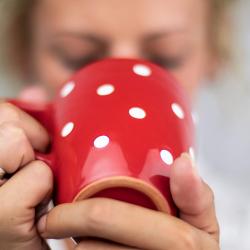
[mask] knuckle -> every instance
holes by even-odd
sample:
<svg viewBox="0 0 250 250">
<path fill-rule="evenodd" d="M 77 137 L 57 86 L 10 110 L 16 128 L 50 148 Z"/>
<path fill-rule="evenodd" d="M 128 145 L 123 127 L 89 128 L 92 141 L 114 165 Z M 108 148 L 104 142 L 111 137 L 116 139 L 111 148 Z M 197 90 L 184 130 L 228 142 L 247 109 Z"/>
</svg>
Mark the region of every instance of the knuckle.
<svg viewBox="0 0 250 250">
<path fill-rule="evenodd" d="M 0 125 L 0 134 L 1 140 L 5 140 L 7 143 L 7 145 L 11 145 L 16 144 L 14 145 L 19 145 L 19 149 L 22 151 L 26 151 L 23 149 L 26 149 L 28 142 L 28 140 L 24 130 L 15 122 L 13 121 L 7 121 L 9 122 L 5 122 Z"/>
<path fill-rule="evenodd" d="M 214 204 L 215 198 L 214 192 L 213 191 L 209 185 L 203 181 L 204 185 L 205 185 L 206 193 L 206 197 L 205 202 L 206 200 L 206 205 Z"/>
<path fill-rule="evenodd" d="M 75 250 L 79 250 L 88 249 L 85 243 L 86 242 L 81 242 L 73 249 Z"/>
<path fill-rule="evenodd" d="M 1 120 L 19 120 L 19 112 L 18 114 L 17 109 L 14 105 L 7 102 L 2 102 L 4 103 L 0 103 L 0 114 Z"/>
<path fill-rule="evenodd" d="M 6 204 L 5 205 L 1 210 L 2 217 L 1 215 L 0 217 L 0 221 L 1 225 L 0 232 L 1 235 L 8 235 L 8 237 L 11 237 L 12 235 L 12 240 L 14 240 L 25 239 L 30 232 L 30 227 L 26 224 L 20 224 L 20 218 L 18 217 L 16 211 L 14 214 L 13 208 Z M 10 235 L 10 231 L 11 229 L 11 233 Z"/>
<path fill-rule="evenodd" d="M 111 206 L 109 204 L 105 199 L 101 198 L 94 198 L 87 201 L 87 213 L 86 224 L 87 230 L 93 233 L 96 233 L 101 231 L 102 229 L 107 227 L 109 223 L 109 219 L 107 218 L 111 218 L 112 214 Z"/>
<path fill-rule="evenodd" d="M 197 239 L 197 235 L 196 235 L 195 231 L 190 228 L 187 227 L 180 230 L 179 235 L 180 240 L 179 242 L 181 245 L 180 249 L 191 250 L 198 250 L 199 248 Z"/>
<path fill-rule="evenodd" d="M 46 190 L 51 188 L 53 181 L 53 176 L 52 171 L 48 165 L 42 161 L 37 160 L 32 162 L 31 162 L 29 166 L 32 170 L 33 177 L 41 186 L 41 188 L 47 189 Z"/>
<path fill-rule="evenodd" d="M 13 229 L 12 233 L 12 237 L 14 237 L 10 240 L 17 241 L 25 241 L 30 240 L 31 236 L 31 229 L 30 225 L 26 224 L 21 224 L 23 225 L 18 224 L 21 222 L 17 221 L 12 226 Z"/>
<path fill-rule="evenodd" d="M 210 202 L 214 202 L 215 198 L 215 196 L 213 191 L 210 186 L 207 185 L 208 189 L 208 194 Z"/>
<path fill-rule="evenodd" d="M 8 137 L 10 137 L 14 138 L 18 140 L 22 140 L 26 139 L 26 136 L 24 130 L 20 127 L 13 121 L 8 121 L 10 122 L 5 122 L 0 125 L 0 131 L 1 135 Z"/>
<path fill-rule="evenodd" d="M 0 125 L 0 156 L 1 162 L 3 166 L 8 173 L 13 173 L 21 166 L 30 160 L 34 159 L 34 153 L 32 147 L 29 142 L 24 130 L 13 121 L 8 121 Z"/>
<path fill-rule="evenodd" d="M 45 162 L 38 160 L 31 162 L 32 166 L 33 164 L 34 171 L 38 176 L 42 175 L 43 177 L 44 175 L 49 178 L 50 178 L 52 173 L 51 172 L 50 168 L 49 167 Z"/>
</svg>

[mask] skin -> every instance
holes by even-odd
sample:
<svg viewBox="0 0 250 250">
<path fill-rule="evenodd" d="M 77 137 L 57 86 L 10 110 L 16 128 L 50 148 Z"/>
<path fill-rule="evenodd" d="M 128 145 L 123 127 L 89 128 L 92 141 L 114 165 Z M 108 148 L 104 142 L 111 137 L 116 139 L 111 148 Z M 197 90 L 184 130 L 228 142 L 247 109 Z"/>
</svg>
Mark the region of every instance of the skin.
<svg viewBox="0 0 250 250">
<path fill-rule="evenodd" d="M 47 165 L 34 159 L 34 150 L 45 151 L 49 143 L 49 136 L 46 131 L 36 120 L 12 105 L 2 102 L 0 106 L 0 165 L 7 173 L 14 174 L 8 181 L 0 181 L 0 226 L 0 242 L 1 250 L 48 250 L 44 239 L 78 237 L 79 244 L 70 248 L 78 250 L 102 249 L 123 250 L 137 249 L 142 250 L 219 250 L 219 228 L 216 218 L 212 191 L 202 180 L 189 156 L 185 154 L 176 159 L 170 173 L 170 187 L 173 198 L 180 211 L 180 217 L 176 218 L 165 214 L 117 201 L 98 198 L 71 204 L 63 204 L 44 214 L 43 209 L 49 200 L 53 187 L 52 173 Z M 21 94 L 21 99 L 33 99 L 42 102 L 48 98 L 49 93 L 51 97 L 57 87 L 79 68 L 92 61 L 106 57 L 137 57 L 147 59 L 169 69 L 178 79 L 193 99 L 200 82 L 211 70 L 210 65 L 214 64 L 210 49 L 208 28 L 209 12 L 208 1 L 192 0 L 128 0 L 124 1 L 110 0 L 76 0 L 73 5 L 71 0 L 40 0 L 32 11 L 31 22 L 32 41 L 28 60 L 30 79 L 44 87 L 26 89 Z"/>
<path fill-rule="evenodd" d="M 212 64 L 208 26 L 209 10 L 208 1 L 190 0 L 179 0 L 175 1 L 167 0 L 130 0 L 126 1 L 108 0 L 79 0 L 73 3 L 68 0 L 41 0 L 34 9 L 32 17 L 32 36 L 33 40 L 30 58 L 34 80 L 46 86 L 52 91 L 75 71 L 91 61 L 106 57 L 136 57 L 148 59 L 172 71 L 190 94 L 194 94 L 199 83 L 209 71 Z"/>
</svg>

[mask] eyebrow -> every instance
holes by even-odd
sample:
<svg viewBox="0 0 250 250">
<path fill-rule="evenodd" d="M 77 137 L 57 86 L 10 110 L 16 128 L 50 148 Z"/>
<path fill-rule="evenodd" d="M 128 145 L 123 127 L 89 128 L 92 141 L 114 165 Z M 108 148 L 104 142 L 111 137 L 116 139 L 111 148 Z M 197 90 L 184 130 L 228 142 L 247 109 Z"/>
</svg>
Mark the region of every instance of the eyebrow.
<svg viewBox="0 0 250 250">
<path fill-rule="evenodd" d="M 89 33 L 77 32 L 67 31 L 65 32 L 61 32 L 56 34 L 54 37 L 63 37 L 68 36 L 77 38 L 82 40 L 86 40 L 91 43 L 93 43 L 99 46 L 103 47 L 107 45 L 108 41 L 106 39 L 102 39 L 102 38 L 96 36 Z"/>
<path fill-rule="evenodd" d="M 143 40 L 145 40 L 147 42 L 151 42 L 151 41 L 159 39 L 163 37 L 167 37 L 178 34 L 184 34 L 188 31 L 185 29 L 174 29 L 176 30 L 163 31 L 152 33 L 145 36 L 144 36 Z"/>
<path fill-rule="evenodd" d="M 93 43 L 100 46 L 107 46 L 108 42 L 108 40 L 99 37 L 90 33 L 79 32 L 75 31 L 68 31 L 64 32 L 61 32 L 56 34 L 55 37 L 60 37 L 69 36 L 84 40 L 86 40 L 91 43 Z M 147 34 L 143 36 L 142 40 L 147 42 L 151 42 L 155 40 L 159 39 L 163 37 L 168 37 L 177 34 L 182 34 L 186 32 L 186 30 L 184 29 L 174 29 L 176 30 L 162 31 L 156 32 Z"/>
</svg>

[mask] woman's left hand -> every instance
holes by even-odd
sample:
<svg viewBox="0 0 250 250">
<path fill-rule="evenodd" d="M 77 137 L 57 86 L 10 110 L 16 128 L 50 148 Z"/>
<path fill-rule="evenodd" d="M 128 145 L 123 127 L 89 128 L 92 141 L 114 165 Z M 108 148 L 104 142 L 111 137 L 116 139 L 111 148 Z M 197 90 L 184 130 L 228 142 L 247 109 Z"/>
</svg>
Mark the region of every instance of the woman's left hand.
<svg viewBox="0 0 250 250">
<path fill-rule="evenodd" d="M 185 154 L 175 161 L 171 169 L 170 180 L 170 186 L 173 198 L 180 211 L 180 218 L 178 218 L 159 212 L 126 203 L 114 200 L 102 198 L 95 198 L 75 203 L 59 205 L 53 209 L 39 221 L 38 228 L 43 238 L 56 238 L 79 237 L 83 240 L 76 246 L 75 250 L 127 250 L 131 249 L 146 250 L 219 250 L 219 229 L 215 213 L 213 195 L 211 189 L 202 181 L 188 156 Z"/>
</svg>

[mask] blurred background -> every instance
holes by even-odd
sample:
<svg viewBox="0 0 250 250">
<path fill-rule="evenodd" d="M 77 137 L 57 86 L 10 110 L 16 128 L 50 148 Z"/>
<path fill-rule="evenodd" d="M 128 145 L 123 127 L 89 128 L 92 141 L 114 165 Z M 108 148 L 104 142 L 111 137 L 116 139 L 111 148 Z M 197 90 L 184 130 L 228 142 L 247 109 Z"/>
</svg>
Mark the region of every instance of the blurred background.
<svg viewBox="0 0 250 250">
<path fill-rule="evenodd" d="M 199 169 L 203 177 L 213 189 L 215 193 L 216 205 L 221 228 L 221 241 L 223 250 L 250 250 L 250 242 L 247 237 L 250 232 L 250 200 L 249 196 L 250 184 L 250 164 L 248 159 L 250 151 L 250 68 L 250 32 L 249 28 L 250 18 L 250 0 L 239 0 L 232 12 L 234 34 L 232 43 L 234 44 L 234 61 L 232 65 L 224 69 L 213 83 L 204 84 L 200 91 L 199 99 L 197 99 L 195 107 L 197 122 L 197 140 Z M 0 69 L 0 96 L 16 96 L 22 86 L 14 79 L 7 77 Z M 16 84 L 11 84 L 12 88 L 10 88 L 10 81 Z"/>
<path fill-rule="evenodd" d="M 232 11 L 234 39 L 234 61 L 232 66 L 225 69 L 221 73 L 216 81 L 207 85 L 200 90 L 200 95 L 196 105 L 198 116 L 197 136 L 199 152 L 198 159 L 201 173 L 203 177 L 213 189 L 215 193 L 217 213 L 220 222 L 221 232 L 221 241 L 223 250 L 239 249 L 250 250 L 250 242 L 248 237 L 250 232 L 250 199 L 249 195 L 250 185 L 250 165 L 249 161 L 250 143 L 250 134 L 249 132 L 250 124 L 250 34 L 248 25 L 250 22 L 250 0 L 240 0 Z"/>
</svg>

